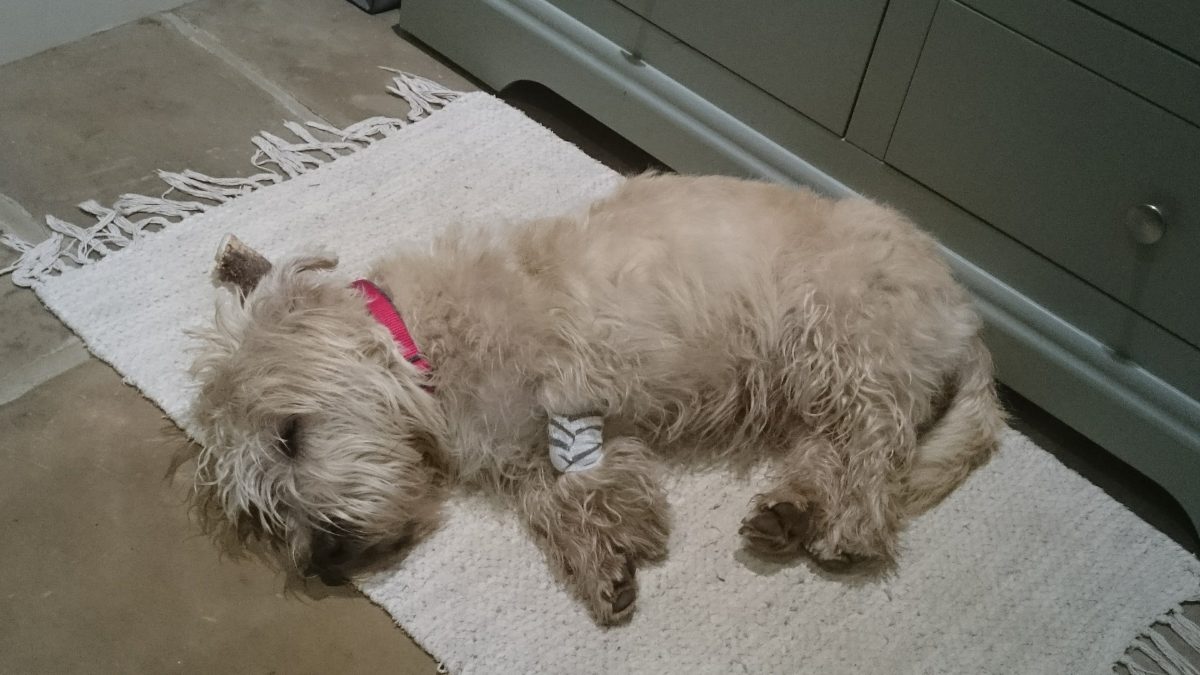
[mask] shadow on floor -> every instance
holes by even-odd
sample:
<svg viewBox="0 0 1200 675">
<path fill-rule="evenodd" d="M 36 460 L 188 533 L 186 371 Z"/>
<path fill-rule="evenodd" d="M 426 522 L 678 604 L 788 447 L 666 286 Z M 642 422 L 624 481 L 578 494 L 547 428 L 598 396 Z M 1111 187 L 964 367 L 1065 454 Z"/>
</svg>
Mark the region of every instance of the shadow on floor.
<svg viewBox="0 0 1200 675">
<path fill-rule="evenodd" d="M 652 170 L 659 171 L 671 171 L 670 167 L 655 158 L 602 123 L 543 86 L 533 82 L 521 81 L 502 89 L 498 95 L 507 103 L 556 133 L 559 137 L 575 145 L 588 155 L 621 174 L 630 175 Z"/>
</svg>

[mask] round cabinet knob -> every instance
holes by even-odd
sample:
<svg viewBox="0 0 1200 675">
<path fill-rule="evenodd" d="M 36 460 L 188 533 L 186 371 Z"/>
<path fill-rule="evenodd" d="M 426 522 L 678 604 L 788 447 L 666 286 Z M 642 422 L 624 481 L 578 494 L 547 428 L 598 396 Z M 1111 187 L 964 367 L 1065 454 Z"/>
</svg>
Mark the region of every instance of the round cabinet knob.
<svg viewBox="0 0 1200 675">
<path fill-rule="evenodd" d="M 1160 241 L 1165 231 L 1166 224 L 1163 211 L 1160 207 L 1148 203 L 1135 206 L 1127 211 L 1125 218 L 1126 228 L 1132 238 L 1138 243 L 1144 245 L 1150 245 Z"/>
</svg>

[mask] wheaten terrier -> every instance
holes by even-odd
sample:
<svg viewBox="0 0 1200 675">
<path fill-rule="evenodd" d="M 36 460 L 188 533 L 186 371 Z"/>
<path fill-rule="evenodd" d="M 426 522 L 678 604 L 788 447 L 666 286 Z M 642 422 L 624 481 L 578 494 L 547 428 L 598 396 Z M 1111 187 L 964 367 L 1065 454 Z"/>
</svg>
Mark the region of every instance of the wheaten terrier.
<svg viewBox="0 0 1200 675">
<path fill-rule="evenodd" d="M 746 546 L 767 555 L 806 554 L 825 566 L 861 559 L 893 560 L 904 521 L 941 499 L 994 451 L 1004 419 L 995 394 L 990 357 L 979 338 L 980 320 L 939 255 L 934 241 L 898 213 L 864 199 L 829 200 L 807 190 L 717 177 L 634 177 L 584 212 L 512 226 L 499 234 L 461 229 L 445 236 L 429 251 L 396 251 L 361 281 L 338 277 L 328 257 L 302 257 L 273 265 L 243 246 L 227 246 L 220 274 L 238 286 L 237 300 L 220 301 L 193 368 L 201 387 L 193 412 L 204 446 L 198 461 L 198 493 L 238 535 L 269 543 L 290 564 L 334 584 L 393 554 L 436 526 L 440 505 L 453 488 L 489 490 L 517 510 L 556 573 L 601 624 L 616 622 L 633 612 L 638 564 L 665 556 L 670 514 L 658 474 L 665 461 L 765 459 L 775 468 L 740 528 Z"/>
</svg>

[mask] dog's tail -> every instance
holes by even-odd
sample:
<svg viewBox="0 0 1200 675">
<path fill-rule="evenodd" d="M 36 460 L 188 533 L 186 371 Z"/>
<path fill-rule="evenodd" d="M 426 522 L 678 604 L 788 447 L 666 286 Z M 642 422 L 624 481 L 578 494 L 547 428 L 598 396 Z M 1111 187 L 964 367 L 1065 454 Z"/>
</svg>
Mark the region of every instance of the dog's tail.
<svg viewBox="0 0 1200 675">
<path fill-rule="evenodd" d="M 911 516 L 921 513 L 937 504 L 965 479 L 971 471 L 985 463 L 998 447 L 1000 435 L 1005 427 L 1005 415 L 999 402 L 994 382 L 991 356 L 980 338 L 975 337 L 963 364 L 948 381 L 942 404 L 944 411 L 918 438 L 918 448 L 911 470 L 903 487 L 902 500 L 906 513 Z"/>
</svg>

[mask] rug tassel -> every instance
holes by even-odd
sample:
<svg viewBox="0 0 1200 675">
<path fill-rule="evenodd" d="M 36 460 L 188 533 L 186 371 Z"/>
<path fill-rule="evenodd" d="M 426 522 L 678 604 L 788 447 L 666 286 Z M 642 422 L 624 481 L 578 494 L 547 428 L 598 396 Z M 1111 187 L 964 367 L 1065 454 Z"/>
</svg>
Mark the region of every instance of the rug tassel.
<svg viewBox="0 0 1200 675">
<path fill-rule="evenodd" d="M 1171 660 L 1168 655 L 1159 650 L 1157 646 L 1148 639 L 1144 637 L 1134 641 L 1133 648 L 1139 651 L 1153 662 L 1166 675 L 1189 675 L 1179 668 L 1178 665 Z"/>
<path fill-rule="evenodd" d="M 1125 666 L 1132 675 L 1200 675 L 1200 624 L 1185 616 L 1182 603 L 1159 617 L 1131 643 L 1125 654 L 1113 664 Z M 1133 652 L 1140 652 L 1161 669 L 1162 673 L 1147 669 L 1131 660 Z M 1170 634 L 1166 631 L 1172 632 L 1185 646 L 1184 653 L 1168 639 Z"/>
<path fill-rule="evenodd" d="M 270 133 L 263 132 L 252 140 L 259 149 L 252 159 L 253 163 L 261 168 L 263 164 L 274 163 L 293 178 L 325 162 L 309 153 L 323 153 L 332 161 L 342 157 L 344 153 L 352 153 L 363 147 L 351 141 L 351 134 L 357 142 L 373 143 L 374 139 L 355 129 L 340 130 L 329 126 L 310 122 L 309 127 L 327 132 L 339 138 L 339 141 L 320 141 L 303 126 L 293 122 L 286 122 L 285 127 L 306 142 L 300 143 L 291 143 Z M 372 118 L 372 120 L 383 120 L 388 127 L 394 127 L 396 122 L 404 122 L 390 118 Z M 379 132 L 375 129 L 371 129 L 375 133 Z"/>
<path fill-rule="evenodd" d="M 95 200 L 89 200 L 80 204 L 79 208 L 95 218 L 100 229 L 111 232 L 115 237 L 119 234 L 123 239 L 122 245 L 126 244 L 139 236 L 143 228 L 142 224 L 131 221 L 115 207 L 111 208 L 105 207 Z"/>
<path fill-rule="evenodd" d="M 1129 675 L 1164 675 L 1157 670 L 1152 670 L 1144 667 L 1133 662 L 1133 659 L 1122 657 L 1117 663 L 1117 665 L 1124 665 L 1129 672 Z"/>
<path fill-rule="evenodd" d="M 1168 615 L 1166 622 L 1185 643 L 1200 655 L 1200 625 L 1184 615 L 1179 610 Z"/>
<path fill-rule="evenodd" d="M 63 266 L 61 258 L 64 238 L 61 234 L 53 233 L 48 238 L 36 244 L 31 244 L 21 239 L 5 234 L 0 236 L 0 243 L 20 254 L 17 260 L 0 270 L 0 274 L 12 274 L 12 280 L 15 285 L 25 287 L 31 286 L 37 281 L 47 275 L 61 273 Z"/>
<path fill-rule="evenodd" d="M 185 201 L 131 194 L 125 194 L 120 196 L 112 207 L 125 216 L 142 215 L 148 216 L 134 222 L 140 233 L 150 226 L 164 227 L 178 220 L 207 209 L 208 205 L 195 201 Z"/>
<path fill-rule="evenodd" d="M 1116 665 L 1124 666 L 1130 675 L 1162 675 L 1161 673 L 1146 668 L 1134 662 L 1127 655 L 1118 660 Z"/>
<path fill-rule="evenodd" d="M 48 215 L 45 220 L 48 227 L 53 231 L 61 234 L 66 238 L 67 244 L 62 250 L 63 255 L 79 265 L 83 265 L 95 259 L 101 258 L 111 252 L 118 250 L 128 243 L 129 238 L 118 232 L 113 232 L 109 222 L 101 221 L 90 227 L 81 227 Z"/>
<path fill-rule="evenodd" d="M 374 136 L 386 137 L 395 131 L 406 126 L 407 122 L 403 119 L 378 116 L 360 121 L 342 129 L 316 122 L 308 122 L 307 126 L 338 137 L 344 141 L 355 141 L 360 143 L 369 144 L 377 140 Z"/>
<path fill-rule="evenodd" d="M 290 146 L 294 148 L 304 148 L 323 153 L 331 160 L 336 160 L 343 156 L 339 151 L 355 152 L 358 148 L 351 143 L 343 142 L 323 142 L 317 139 L 305 126 L 290 121 L 285 123 L 285 127 L 298 137 L 306 142 L 301 145 Z"/>
<path fill-rule="evenodd" d="M 295 178 L 305 173 L 308 169 L 308 165 L 318 166 L 323 162 L 299 151 L 290 149 L 285 141 L 267 132 L 262 132 L 259 136 L 253 137 L 252 142 L 258 149 L 250 161 L 258 168 L 264 168 L 264 164 L 274 164 L 290 178 Z"/>
<path fill-rule="evenodd" d="M 11 274 L 14 285 L 29 287 L 47 277 L 58 275 L 71 268 L 64 260 L 82 267 L 124 247 L 145 233 L 147 227 L 165 227 L 211 208 L 210 204 L 221 204 L 259 189 L 303 174 L 330 161 L 336 161 L 390 135 L 408 124 L 405 119 L 377 116 L 350 125 L 342 129 L 319 123 L 284 122 L 285 127 L 299 142 L 291 142 L 268 132 L 262 132 L 251 140 L 257 149 L 250 162 L 258 167 L 273 163 L 281 173 L 267 171 L 243 178 L 217 178 L 189 170 L 178 172 L 159 171 L 158 175 L 169 188 L 159 197 L 130 194 L 121 195 L 110 209 L 93 200 L 80 204 L 80 209 L 96 220 L 91 226 L 81 227 L 48 215 L 46 222 L 52 233 L 44 240 L 34 244 L 7 234 L 0 234 L 0 244 L 18 253 L 18 259 L 0 270 L 0 275 Z M 387 90 L 403 99 L 410 107 L 406 120 L 419 121 L 462 95 L 430 80 L 389 68 L 383 69 L 396 75 Z M 175 191 L 203 201 L 169 199 Z M 309 128 L 327 134 L 332 140 L 322 141 Z"/>
<path fill-rule="evenodd" d="M 1134 651 L 1141 652 L 1167 675 L 1200 675 L 1200 669 L 1195 664 L 1200 663 L 1200 625 L 1183 614 L 1182 605 L 1163 615 L 1154 622 L 1154 626 L 1146 630 L 1134 640 L 1129 649 L 1116 663 L 1125 666 L 1134 675 L 1141 675 L 1147 673 L 1159 674 L 1133 662 L 1130 657 Z M 1189 654 L 1184 654 L 1168 638 L 1168 629 L 1184 643 Z"/>
<path fill-rule="evenodd" d="M 172 192 L 177 191 L 196 197 L 219 203 L 223 203 L 235 198 L 243 196 L 263 187 L 279 183 L 284 179 L 274 172 L 265 172 L 244 178 L 224 178 L 212 177 L 189 169 L 179 173 L 159 171 L 159 177 L 171 187 L 162 195 L 163 199 Z"/>
<path fill-rule="evenodd" d="M 1168 642 L 1164 635 L 1151 629 L 1143 637 L 1149 641 L 1163 660 L 1171 665 L 1172 669 L 1167 669 L 1168 675 L 1200 675 L 1199 671 L 1189 662 L 1187 658 Z M 1165 668 L 1156 658 L 1156 663 Z"/>
<path fill-rule="evenodd" d="M 430 80 L 394 69 L 385 67 L 380 67 L 386 71 L 395 73 L 392 86 L 388 87 L 388 91 L 404 99 L 410 106 L 408 119 L 415 122 L 454 100 L 461 94 Z"/>
</svg>

